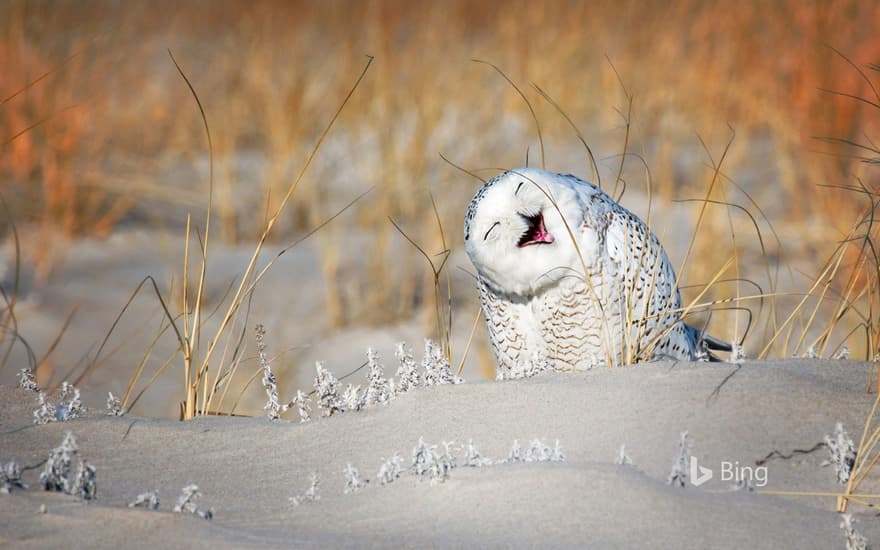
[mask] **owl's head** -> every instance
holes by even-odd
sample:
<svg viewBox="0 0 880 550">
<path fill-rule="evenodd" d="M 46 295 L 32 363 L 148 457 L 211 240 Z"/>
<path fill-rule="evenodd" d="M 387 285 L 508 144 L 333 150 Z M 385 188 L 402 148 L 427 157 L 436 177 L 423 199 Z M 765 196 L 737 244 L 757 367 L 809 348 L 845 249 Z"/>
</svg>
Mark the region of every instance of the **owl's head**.
<svg viewBox="0 0 880 550">
<path fill-rule="evenodd" d="M 471 201 L 465 219 L 464 231 L 466 251 L 481 277 L 497 291 L 512 295 L 527 296 L 554 284 L 564 277 L 572 275 L 573 268 L 582 275 L 581 262 L 571 237 L 578 234 L 583 222 L 583 193 L 590 190 L 581 190 L 564 176 L 534 168 L 520 168 L 502 173 L 482 186 Z M 570 178 L 590 188 L 589 184 Z"/>
</svg>

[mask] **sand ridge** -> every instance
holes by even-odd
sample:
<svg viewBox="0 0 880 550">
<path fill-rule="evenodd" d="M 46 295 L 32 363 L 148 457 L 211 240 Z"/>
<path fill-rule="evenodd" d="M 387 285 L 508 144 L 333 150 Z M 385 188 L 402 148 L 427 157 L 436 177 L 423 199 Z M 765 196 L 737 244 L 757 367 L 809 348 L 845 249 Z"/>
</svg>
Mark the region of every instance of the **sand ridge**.
<svg viewBox="0 0 880 550">
<path fill-rule="evenodd" d="M 29 470 L 23 476 L 30 489 L 0 496 L 0 539 L 27 547 L 50 547 L 62 543 L 78 547 L 162 547 L 185 543 L 201 547 L 503 546 L 697 548 L 827 548 L 845 545 L 833 499 L 782 497 L 731 489 L 731 483 L 720 480 L 720 461 L 750 465 L 774 450 L 810 449 L 840 421 L 856 440 L 874 396 L 864 392 L 871 365 L 849 361 L 785 360 L 722 365 L 658 363 L 572 374 L 548 373 L 526 380 L 469 383 L 420 389 L 398 396 L 391 403 L 305 423 L 249 418 L 210 417 L 187 422 L 131 417 L 107 417 L 99 411 L 68 422 L 32 427 L 33 396 L 22 390 L 0 387 L 0 460 L 14 459 L 22 466 L 39 464 L 69 429 L 78 437 L 81 456 L 97 467 L 98 499 L 86 504 L 71 496 L 43 492 L 38 483 L 39 469 Z M 558 439 L 566 455 L 565 462 L 514 463 L 453 470 L 447 482 L 432 484 L 408 474 L 382 487 L 375 478 L 382 460 L 399 451 L 406 466 L 419 437 L 432 444 L 472 441 L 483 454 L 497 460 L 506 457 L 514 438 L 524 446 L 536 437 L 551 445 Z M 820 466 L 829 453 L 823 450 L 767 463 L 767 489 L 798 491 L 841 491 L 832 468 Z M 716 476 L 702 487 L 670 487 L 666 482 L 684 429 L 693 440 L 692 454 Z M 196 482 L 204 495 L 198 505 L 214 509 L 213 521 L 170 513 L 181 487 Z M 350 463 L 372 482 L 360 492 L 345 495 L 342 471 Z M 312 471 L 320 474 L 319 500 L 294 507 L 287 500 L 306 489 Z M 139 493 L 156 489 L 162 501 L 158 512 L 126 507 Z M 857 528 L 871 540 L 880 540 L 880 530 L 872 516 L 860 513 Z M 621 444 L 633 461 L 631 467 L 613 464 Z M 877 483 L 869 480 L 864 490 L 877 490 Z"/>
</svg>

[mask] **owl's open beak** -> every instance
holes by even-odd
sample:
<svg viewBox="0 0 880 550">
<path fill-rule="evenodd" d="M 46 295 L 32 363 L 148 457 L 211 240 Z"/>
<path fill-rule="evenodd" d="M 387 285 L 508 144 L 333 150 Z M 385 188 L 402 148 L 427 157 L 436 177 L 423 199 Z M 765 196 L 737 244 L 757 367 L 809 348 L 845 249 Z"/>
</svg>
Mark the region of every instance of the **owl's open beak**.
<svg viewBox="0 0 880 550">
<path fill-rule="evenodd" d="M 550 244 L 555 241 L 555 237 L 547 231 L 545 227 L 542 213 L 539 213 L 533 216 L 527 216 L 520 214 L 527 223 L 528 228 L 520 239 L 517 246 L 521 248 L 531 245 L 538 244 Z"/>
</svg>

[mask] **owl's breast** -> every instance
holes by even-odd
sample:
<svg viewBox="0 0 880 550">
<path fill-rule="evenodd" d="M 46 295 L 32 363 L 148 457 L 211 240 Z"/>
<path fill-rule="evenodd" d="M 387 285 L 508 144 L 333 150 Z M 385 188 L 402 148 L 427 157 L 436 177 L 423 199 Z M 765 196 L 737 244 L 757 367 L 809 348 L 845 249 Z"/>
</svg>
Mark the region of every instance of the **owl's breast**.
<svg viewBox="0 0 880 550">
<path fill-rule="evenodd" d="M 548 358 L 554 360 L 558 370 L 585 370 L 607 362 L 606 353 L 609 329 L 619 317 L 614 304 L 606 301 L 606 288 L 601 276 L 595 275 L 587 281 L 580 277 L 568 277 L 532 301 L 532 310 L 539 325 Z"/>
</svg>

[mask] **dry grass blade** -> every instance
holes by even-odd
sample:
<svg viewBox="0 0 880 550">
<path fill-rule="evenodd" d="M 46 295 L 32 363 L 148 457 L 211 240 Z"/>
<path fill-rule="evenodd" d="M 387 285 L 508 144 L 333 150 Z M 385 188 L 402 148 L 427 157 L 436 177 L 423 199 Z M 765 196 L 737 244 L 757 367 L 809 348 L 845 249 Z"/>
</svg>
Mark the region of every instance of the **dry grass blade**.
<svg viewBox="0 0 880 550">
<path fill-rule="evenodd" d="M 478 59 L 472 59 L 473 62 L 487 65 L 491 67 L 509 83 L 520 96 L 526 104 L 533 120 L 535 124 L 541 150 L 541 167 L 546 169 L 545 152 L 543 137 L 539 121 L 531 103 L 521 89 L 507 76 L 505 72 L 496 65 L 490 62 Z"/>
<path fill-rule="evenodd" d="M 561 107 L 549 94 L 536 84 L 532 82 L 532 85 L 545 100 L 553 106 L 560 115 L 564 118 L 575 133 L 578 139 L 586 150 L 587 156 L 590 166 L 591 173 L 595 178 L 596 184 L 601 190 L 601 177 L 595 157 L 586 140 L 580 130 L 570 117 Z"/>
<path fill-rule="evenodd" d="M 56 334 L 46 351 L 41 358 L 39 358 L 36 365 L 36 369 L 40 369 L 40 366 L 46 364 L 51 355 L 60 343 L 63 337 L 77 313 L 78 306 L 72 309 L 65 319 L 61 327 Z"/>
<path fill-rule="evenodd" d="M 857 489 L 873 469 L 880 457 L 880 426 L 873 426 L 880 403 L 880 392 L 878 392 L 869 413 L 866 418 L 857 450 L 856 458 L 844 494 L 838 496 L 837 508 L 838 512 L 846 512 L 848 501 L 857 498 L 880 498 L 880 495 L 858 495 Z"/>
<path fill-rule="evenodd" d="M 160 340 L 170 327 L 170 323 L 166 323 L 166 319 L 163 317 L 160 322 L 159 329 L 151 342 L 145 351 L 141 360 L 130 379 L 125 391 L 121 399 L 120 405 L 123 410 L 128 410 L 127 405 L 132 393 L 144 370 L 151 356 L 153 351 Z"/>
<path fill-rule="evenodd" d="M 453 298 L 451 275 L 450 270 L 446 269 L 446 280 L 447 284 L 446 293 L 447 302 L 446 309 L 446 323 L 444 328 L 445 333 L 441 342 L 444 346 L 444 351 L 448 360 L 451 365 L 453 357 L 452 338 Z M 439 268 L 442 272 L 449 258 L 451 252 L 448 245 L 440 215 L 433 194 L 429 192 L 429 196 L 441 240 L 441 245 L 444 252 L 442 253 L 444 257 Z"/>
<path fill-rule="evenodd" d="M 481 307 L 477 307 L 475 315 L 464 351 L 460 360 L 456 375 L 456 376 L 460 377 L 464 367 L 466 359 L 468 355 L 476 329 L 478 325 L 478 322 L 481 317 L 482 311 Z"/>
<path fill-rule="evenodd" d="M 770 273 L 769 262 L 763 236 L 756 218 L 748 209 L 741 205 L 724 200 L 704 199 L 685 199 L 673 201 L 678 203 L 701 202 L 721 206 L 725 206 L 728 213 L 728 220 L 734 253 L 734 261 L 735 273 L 733 279 L 727 279 L 718 282 L 735 282 L 736 296 L 735 301 L 739 303 L 740 293 L 740 282 L 744 280 L 740 275 L 740 267 L 739 256 L 734 225 L 730 209 L 735 209 L 743 213 L 749 218 L 758 240 L 771 288 L 770 294 L 773 295 L 774 283 Z M 735 308 L 736 314 L 734 321 L 734 327 L 738 332 L 740 308 Z M 742 343 L 745 339 L 734 333 L 733 340 Z M 759 317 L 763 306 L 763 299 L 758 312 Z M 754 283 L 761 293 L 763 292 L 759 285 Z M 774 308 L 771 315 L 776 313 Z M 751 326 L 751 319 L 747 325 Z"/>
<path fill-rule="evenodd" d="M 442 154 L 444 153 L 438 153 L 442 160 L 454 168 L 478 180 L 484 184 L 486 183 L 486 180 L 478 175 L 474 172 L 470 171 L 455 163 Z"/>
<path fill-rule="evenodd" d="M 14 274 L 11 295 L 7 295 L 6 291 L 0 286 L 6 307 L 0 325 L 0 331 L 5 339 L 11 328 L 14 334 L 18 334 L 17 323 L 15 316 L 15 307 L 19 293 L 21 277 L 21 245 L 17 225 L 4 195 L 0 192 L 0 203 L 10 225 L 13 238 L 14 250 Z M 12 337 L 9 342 L 0 362 L 0 369 L 5 368 L 11 354 L 16 338 Z"/>
<path fill-rule="evenodd" d="M 876 99 L 880 102 L 880 92 L 875 86 L 873 82 L 861 68 L 847 56 L 837 49 L 832 46 L 825 44 L 830 49 L 852 67 L 872 91 Z M 874 70 L 876 70 L 872 66 L 868 66 Z"/>
<path fill-rule="evenodd" d="M 64 67 L 75 58 L 80 55 L 81 52 L 75 52 L 60 63 L 33 80 L 29 82 L 8 96 L 0 100 L 0 106 L 1 106 L 28 90 L 43 80 Z"/>
<path fill-rule="evenodd" d="M 680 267 L 677 272 L 676 287 L 678 286 L 686 268 L 692 252 L 696 238 L 700 230 L 713 191 L 721 173 L 721 168 L 728 153 L 734 141 L 736 135 L 733 127 L 728 126 L 731 134 L 723 150 L 720 160 L 716 163 L 702 138 L 698 136 L 699 140 L 713 167 L 713 175 L 704 197 L 704 201 L 701 206 L 697 221 L 693 230 L 690 241 Z"/>
<path fill-rule="evenodd" d="M 98 360 L 105 346 L 126 312 L 142 289 L 146 283 L 150 283 L 151 287 L 160 303 L 166 318 L 170 321 L 171 327 L 174 331 L 179 345 L 183 345 L 184 339 L 175 322 L 175 316 L 172 315 L 160 291 L 156 280 L 151 276 L 145 276 L 130 295 L 123 307 L 117 315 L 109 330 L 105 335 L 92 361 L 89 362 L 81 373 L 74 379 L 73 384 L 78 385 L 95 369 L 98 364 Z"/>
<path fill-rule="evenodd" d="M 152 277 L 145 277 L 131 294 L 104 337 L 98 351 L 77 380 L 85 380 L 89 373 L 95 370 L 115 352 L 115 349 L 101 357 L 102 351 L 135 298 L 139 293 L 143 285 L 147 282 L 151 282 L 154 292 L 162 307 L 163 315 L 161 319 L 158 331 L 144 352 L 140 362 L 129 380 L 121 401 L 122 408 L 128 411 L 134 406 L 137 398 L 129 405 L 126 404 L 142 375 L 143 371 L 160 339 L 169 329 L 173 329 L 177 334 L 178 350 L 172 356 L 172 360 L 179 352 L 181 339 L 177 323 L 184 316 L 183 312 L 172 317 L 166 302 Z M 139 393 L 138 397 L 147 390 L 170 362 L 169 360 L 151 379 Z M 231 284 L 218 304 L 205 319 L 210 319 L 217 313 L 219 306 L 231 290 Z M 173 288 L 169 291 L 169 295 L 174 295 Z M 126 343 L 124 338 L 120 346 Z"/>
<path fill-rule="evenodd" d="M 296 240 L 282 249 L 253 277 L 253 281 L 248 285 L 242 293 L 242 296 L 251 296 L 257 285 L 278 258 L 290 250 L 308 239 L 322 229 L 331 223 L 341 215 L 374 190 L 373 186 L 353 199 L 342 208 L 331 216 L 320 223 Z"/>
<path fill-rule="evenodd" d="M 14 141 L 34 129 L 48 122 L 60 114 L 77 108 L 80 105 L 70 105 L 46 116 L 16 132 L 9 138 L 0 145 L 0 146 L 5 147 L 9 145 Z"/>
<path fill-rule="evenodd" d="M 214 175 L 214 149 L 207 117 L 200 99 L 194 87 L 174 57 L 172 52 L 168 49 L 168 54 L 178 72 L 186 84 L 198 107 L 203 124 L 208 143 L 209 163 L 209 182 L 208 201 L 205 225 L 205 237 L 201 247 L 202 259 L 197 286 L 191 329 L 186 317 L 188 306 L 186 299 L 186 291 L 184 290 L 184 327 L 185 335 L 182 352 L 184 357 L 185 369 L 184 373 L 186 388 L 184 403 L 184 418 L 190 418 L 195 415 L 195 410 L 199 379 L 206 374 L 207 364 L 193 376 L 192 365 L 194 355 L 198 353 L 201 331 L 200 317 L 206 277 L 211 216 L 213 207 Z M 188 254 L 185 253 L 184 265 L 188 266 Z M 183 281 L 184 289 L 189 284 L 185 277 Z M 186 245 L 188 253 L 189 231 L 187 231 L 187 240 Z M 189 230 L 189 216 L 186 223 Z"/>
<path fill-rule="evenodd" d="M 757 212 L 772 234 L 780 261 L 776 264 L 775 269 L 771 269 L 770 257 L 765 246 L 761 231 L 757 230 L 766 275 L 768 283 L 768 290 L 771 295 L 768 315 L 766 316 L 765 331 L 772 333 L 778 331 L 778 306 L 775 295 L 779 286 L 780 270 L 781 265 L 785 266 L 788 273 L 789 280 L 794 281 L 793 270 L 787 262 L 783 262 L 783 249 L 782 242 L 773 224 L 763 209 L 747 190 L 730 178 L 724 176 L 724 180 L 735 187 L 748 201 Z M 757 221 L 751 210 L 746 209 L 755 226 L 757 227 Z M 759 310 L 759 317 L 763 307 L 763 301 Z"/>
<path fill-rule="evenodd" d="M 863 103 L 872 107 L 880 109 L 880 104 L 865 98 L 852 94 L 847 93 L 824 88 L 819 88 L 819 91 L 830 94 L 851 99 Z"/>
<path fill-rule="evenodd" d="M 255 288 L 258 283 L 278 258 L 328 225 L 367 195 L 373 191 L 373 186 L 356 197 L 334 214 L 326 219 L 295 241 L 278 252 L 275 257 L 266 264 L 255 277 L 243 294 L 248 300 L 248 313 Z M 246 330 L 246 321 L 242 325 L 233 355 L 231 366 L 218 376 L 208 397 L 208 403 L 212 402 L 214 396 L 221 384 L 232 380 L 241 362 L 241 352 Z M 242 397 L 244 392 L 252 383 L 254 375 L 245 384 L 234 402 L 229 414 L 231 415 Z M 221 411 L 231 384 L 225 383 L 217 407 Z M 219 364 L 224 364 L 229 344 L 228 338 Z M 258 368 L 257 375 L 262 371 Z"/>
<path fill-rule="evenodd" d="M 236 398 L 233 402 L 228 414 L 231 416 L 235 415 L 235 412 L 238 406 L 246 391 L 251 385 L 263 372 L 262 367 L 258 367 L 247 380 L 239 392 Z"/>
<path fill-rule="evenodd" d="M 844 145 L 862 150 L 876 155 L 880 155 L 880 149 L 870 145 L 865 145 L 851 139 L 832 137 L 827 137 L 817 136 L 813 139 L 829 143 Z"/>
<path fill-rule="evenodd" d="M 617 173 L 615 179 L 615 184 L 611 196 L 616 202 L 620 202 L 626 190 L 626 182 L 622 179 L 622 175 L 629 145 L 631 125 L 632 110 L 634 97 L 625 85 L 621 76 L 608 55 L 605 58 L 613 71 L 624 94 L 627 102 L 627 110 L 625 114 L 620 109 L 615 109 L 624 121 L 625 129 L 621 158 Z M 619 196 L 617 192 L 619 184 L 623 184 Z"/>
<path fill-rule="evenodd" d="M 125 410 L 128 414 L 146 392 L 174 361 L 178 357 L 179 350 L 176 350 L 166 359 L 131 401 L 131 402 Z"/>
<path fill-rule="evenodd" d="M 451 345 L 449 341 L 451 336 L 451 319 L 452 315 L 451 308 L 451 283 L 448 276 L 448 307 L 444 308 L 440 293 L 440 278 L 450 254 L 449 250 L 445 248 L 439 253 L 443 257 L 439 265 L 435 265 L 434 261 L 430 255 L 404 231 L 394 219 L 389 217 L 388 219 L 394 227 L 425 259 L 429 264 L 433 278 L 435 310 L 435 318 L 438 341 L 442 347 L 447 359 L 451 360 Z M 445 239 L 442 232 L 442 224 L 440 224 L 441 230 L 441 239 L 445 247 Z M 440 223 L 439 213 L 436 220 Z"/>
<path fill-rule="evenodd" d="M 14 312 L 10 307 L 12 300 L 2 288 L 0 288 L 0 293 L 6 305 L 6 310 L 4 322 L 8 319 L 10 324 L 0 327 L 0 337 L 3 341 L 8 338 L 8 346 L 3 359 L 0 363 L 0 368 L 4 367 L 12 350 L 17 342 L 20 342 L 25 349 L 29 365 L 32 370 L 36 369 L 37 365 L 37 359 L 35 354 L 28 341 L 21 336 L 18 329 L 18 323 Z"/>
<path fill-rule="evenodd" d="M 795 348 L 795 353 L 799 349 L 815 316 L 816 312 L 835 277 L 846 254 L 846 244 L 838 247 L 823 269 L 821 275 L 817 277 L 808 292 L 804 296 L 782 324 L 780 324 L 778 329 L 769 339 L 757 357 L 766 358 L 771 348 L 783 332 L 796 318 L 800 316 L 809 299 L 815 297 L 814 293 L 821 284 L 823 289 L 817 301 L 814 311 L 806 325 L 801 328 L 801 336 Z M 788 350 L 784 350 L 786 355 Z"/>
</svg>

